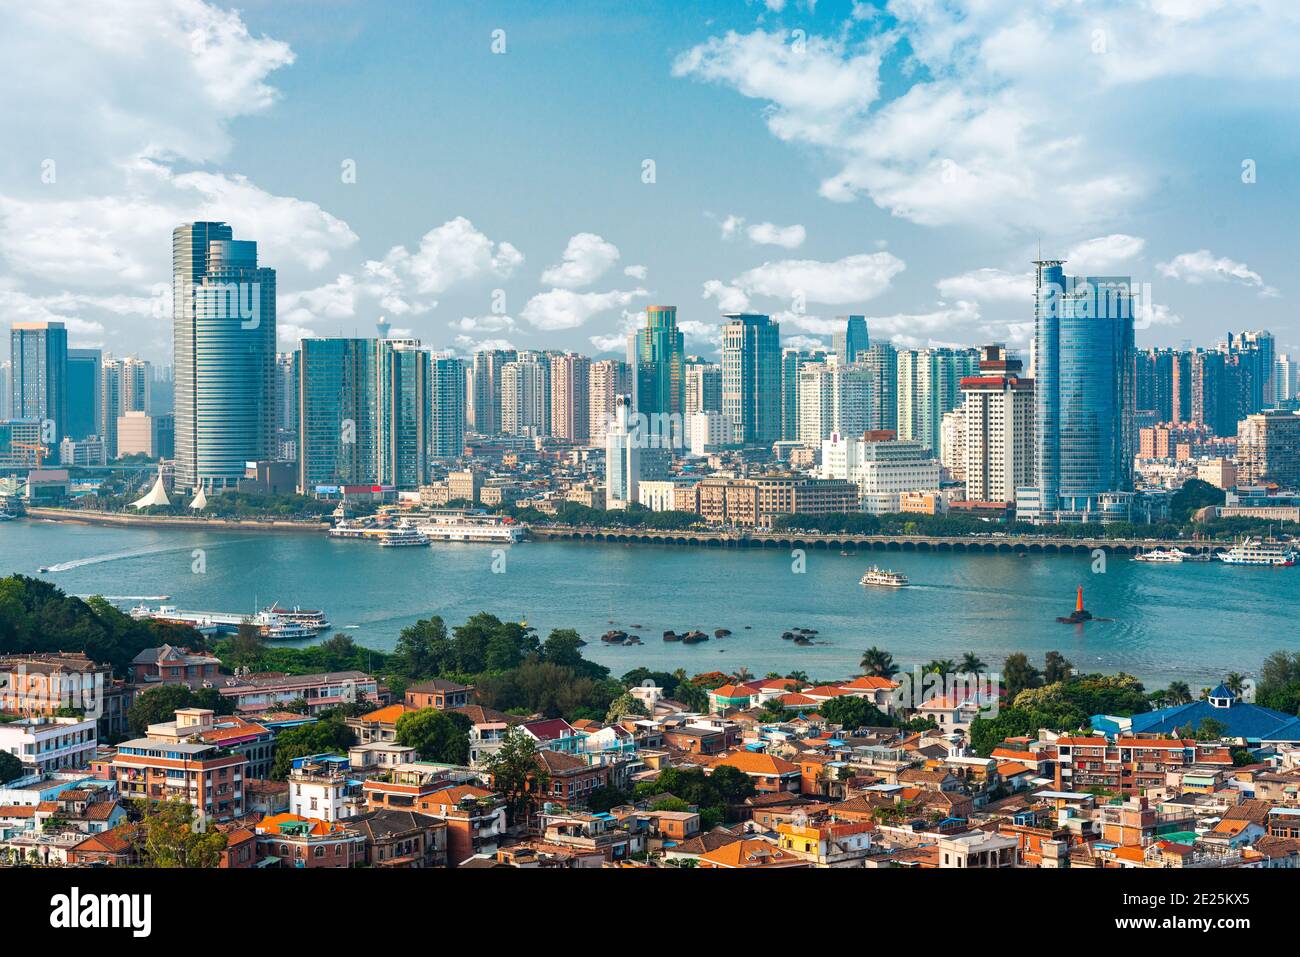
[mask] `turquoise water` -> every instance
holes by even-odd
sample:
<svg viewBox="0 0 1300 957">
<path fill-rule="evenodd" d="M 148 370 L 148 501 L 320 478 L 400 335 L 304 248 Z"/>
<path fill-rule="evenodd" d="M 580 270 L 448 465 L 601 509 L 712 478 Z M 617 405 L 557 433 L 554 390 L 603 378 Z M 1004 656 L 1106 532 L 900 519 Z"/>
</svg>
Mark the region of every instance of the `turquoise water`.
<svg viewBox="0 0 1300 957">
<path fill-rule="evenodd" d="M 1094 575 L 1090 557 L 895 553 L 854 556 L 809 550 L 804 574 L 794 573 L 788 552 L 718 550 L 672 546 L 529 542 L 506 549 L 504 572 L 493 573 L 493 546 L 448 544 L 419 549 L 393 549 L 299 533 L 195 532 L 100 527 L 25 520 L 0 524 L 0 575 L 53 566 L 44 576 L 71 594 L 131 597 L 167 595 L 183 608 L 249 612 L 271 602 L 320 609 L 364 646 L 391 649 L 401 628 L 434 613 L 455 624 L 479 610 L 529 622 L 544 634 L 554 627 L 576 627 L 591 643 L 585 653 L 620 674 L 641 664 L 654 669 L 785 671 L 800 668 L 816 678 L 851 674 L 866 646 L 885 647 L 903 666 L 974 651 L 995 668 L 1009 652 L 1024 651 L 1037 663 L 1053 648 L 1086 670 L 1133 672 L 1153 686 L 1178 678 L 1200 688 L 1229 671 L 1252 672 L 1270 650 L 1300 648 L 1295 626 L 1300 569 L 1231 568 L 1218 562 L 1152 566 L 1110 556 L 1104 573 Z M 899 590 L 861 587 L 857 580 L 873 561 L 907 574 L 914 586 Z M 663 630 L 730 628 L 733 636 L 692 646 L 661 642 Z M 1079 583 L 1094 614 L 1111 620 L 1076 626 L 1057 624 L 1054 617 L 1071 611 Z M 642 635 L 640 647 L 606 646 L 597 640 L 612 625 Z M 793 627 L 816 628 L 820 643 L 801 648 L 779 637 Z M 195 572 L 194 549 L 203 549 L 203 570 Z"/>
</svg>

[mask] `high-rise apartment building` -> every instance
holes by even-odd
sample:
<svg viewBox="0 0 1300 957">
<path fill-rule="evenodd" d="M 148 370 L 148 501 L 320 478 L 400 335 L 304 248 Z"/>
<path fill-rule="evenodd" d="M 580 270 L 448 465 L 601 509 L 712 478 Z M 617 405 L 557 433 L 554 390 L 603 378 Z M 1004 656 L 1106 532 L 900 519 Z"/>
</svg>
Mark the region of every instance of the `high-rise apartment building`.
<svg viewBox="0 0 1300 957">
<path fill-rule="evenodd" d="M 130 412 L 151 413 L 150 397 L 153 378 L 151 363 L 134 357 L 119 359 L 107 357 L 102 360 L 100 376 L 100 389 L 98 402 L 99 420 L 96 432 L 103 440 L 109 460 L 118 457 L 118 420 Z"/>
<path fill-rule="evenodd" d="M 467 395 L 467 405 L 469 428 L 474 432 L 485 435 L 498 434 L 501 430 L 501 399 L 500 376 L 503 365 L 518 358 L 515 350 L 479 350 L 474 355 Z"/>
<path fill-rule="evenodd" d="M 722 350 L 722 411 L 737 425 L 741 439 L 745 444 L 767 445 L 779 441 L 781 434 L 781 352 L 779 336 L 779 324 L 766 315 L 730 313 L 724 315 Z"/>
<path fill-rule="evenodd" d="M 1033 381 L 1020 376 L 1021 362 L 1008 357 L 1002 345 L 984 347 L 978 375 L 962 379 L 961 442 L 964 459 L 962 469 L 967 499 L 980 502 L 1015 502 L 1017 488 L 1031 484 L 1034 476 L 1034 412 Z"/>
<path fill-rule="evenodd" d="M 1274 483 L 1286 489 L 1300 488 L 1300 416 L 1288 411 L 1276 411 L 1248 415 L 1240 422 L 1237 446 L 1237 481 L 1243 485 Z"/>
<path fill-rule="evenodd" d="M 810 363 L 822 363 L 827 357 L 827 352 L 820 350 L 803 350 L 792 348 L 787 348 L 782 351 L 781 360 L 781 441 L 799 441 L 801 428 L 800 423 L 800 375 L 803 368 Z"/>
<path fill-rule="evenodd" d="M 590 441 L 589 414 L 590 409 L 589 384 L 591 359 L 575 352 L 552 356 L 550 361 L 551 401 L 550 431 L 553 437 L 584 445 Z"/>
<path fill-rule="evenodd" d="M 506 434 L 535 437 L 550 434 L 551 382 L 551 359 L 544 354 L 535 352 L 520 352 L 517 359 L 502 366 L 499 378 L 500 386 L 500 431 Z"/>
<path fill-rule="evenodd" d="M 620 360 L 605 359 L 592 362 L 590 368 L 589 391 L 589 415 L 590 443 L 596 447 L 604 447 L 608 427 L 613 419 L 617 396 L 630 394 L 632 390 L 631 369 L 628 363 Z"/>
<path fill-rule="evenodd" d="M 431 413 L 429 443 L 429 458 L 439 460 L 461 458 L 465 448 L 464 435 L 466 419 L 467 371 L 466 362 L 448 353 L 435 353 L 430 357 L 431 388 Z"/>
<path fill-rule="evenodd" d="M 960 383 L 962 378 L 977 373 L 979 364 L 979 350 L 967 349 L 932 348 L 899 352 L 897 358 L 897 430 L 899 438 L 918 441 L 937 454 L 940 448 L 940 431 L 943 415 L 957 407 L 960 400 Z"/>
<path fill-rule="evenodd" d="M 195 222 L 176 227 L 173 233 L 173 273 L 176 487 L 185 489 L 233 485 L 244 477 L 246 462 L 272 459 L 275 449 L 275 422 L 276 270 L 258 266 L 256 241 L 234 241 L 231 227 L 222 222 Z"/>
</svg>

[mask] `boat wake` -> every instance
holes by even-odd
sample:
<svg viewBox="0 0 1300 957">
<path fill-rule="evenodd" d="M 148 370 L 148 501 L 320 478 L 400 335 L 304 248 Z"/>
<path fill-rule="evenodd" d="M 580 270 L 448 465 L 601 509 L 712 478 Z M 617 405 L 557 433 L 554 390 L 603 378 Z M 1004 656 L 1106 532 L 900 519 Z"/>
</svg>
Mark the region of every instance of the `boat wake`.
<svg viewBox="0 0 1300 957">
<path fill-rule="evenodd" d="M 60 573 L 87 566 L 175 552 L 191 552 L 196 546 L 189 544 L 182 546 L 171 546 L 132 550 L 88 557 L 44 566 L 39 570 L 43 573 Z M 200 547 L 210 549 L 225 543 L 206 543 Z"/>
</svg>

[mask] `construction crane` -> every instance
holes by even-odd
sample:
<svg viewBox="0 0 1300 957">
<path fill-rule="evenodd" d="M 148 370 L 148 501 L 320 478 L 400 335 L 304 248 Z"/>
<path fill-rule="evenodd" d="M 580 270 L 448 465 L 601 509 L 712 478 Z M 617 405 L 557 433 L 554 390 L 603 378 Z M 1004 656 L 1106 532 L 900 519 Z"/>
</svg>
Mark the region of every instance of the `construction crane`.
<svg viewBox="0 0 1300 957">
<path fill-rule="evenodd" d="M 14 449 L 21 449 L 33 452 L 35 459 L 35 469 L 40 470 L 42 462 L 43 456 L 49 453 L 49 448 L 39 443 L 34 444 L 30 443 L 12 442 L 9 445 Z"/>
</svg>

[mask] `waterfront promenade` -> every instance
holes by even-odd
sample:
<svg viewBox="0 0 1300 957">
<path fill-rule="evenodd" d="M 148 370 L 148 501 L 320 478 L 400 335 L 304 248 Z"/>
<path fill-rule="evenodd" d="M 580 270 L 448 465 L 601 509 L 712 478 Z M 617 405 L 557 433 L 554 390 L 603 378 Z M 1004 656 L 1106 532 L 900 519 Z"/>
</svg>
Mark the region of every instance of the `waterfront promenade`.
<svg viewBox="0 0 1300 957">
<path fill-rule="evenodd" d="M 533 525 L 528 528 L 532 538 L 541 541 L 599 542 L 621 544 L 660 544 L 705 547 L 792 549 L 796 548 L 864 551 L 951 552 L 1009 554 L 1089 554 L 1099 549 L 1112 554 L 1129 555 L 1156 548 L 1179 548 L 1195 554 L 1225 552 L 1231 543 L 1180 539 L 1147 539 L 1071 538 L 1056 536 L 936 536 L 893 534 L 863 535 L 859 534 L 719 529 L 658 530 L 654 529 L 557 525 Z M 157 516 L 87 510 L 31 507 L 26 514 L 37 519 L 105 525 L 194 530 L 328 532 L 329 522 L 277 519 L 224 519 L 189 516 Z"/>
</svg>

